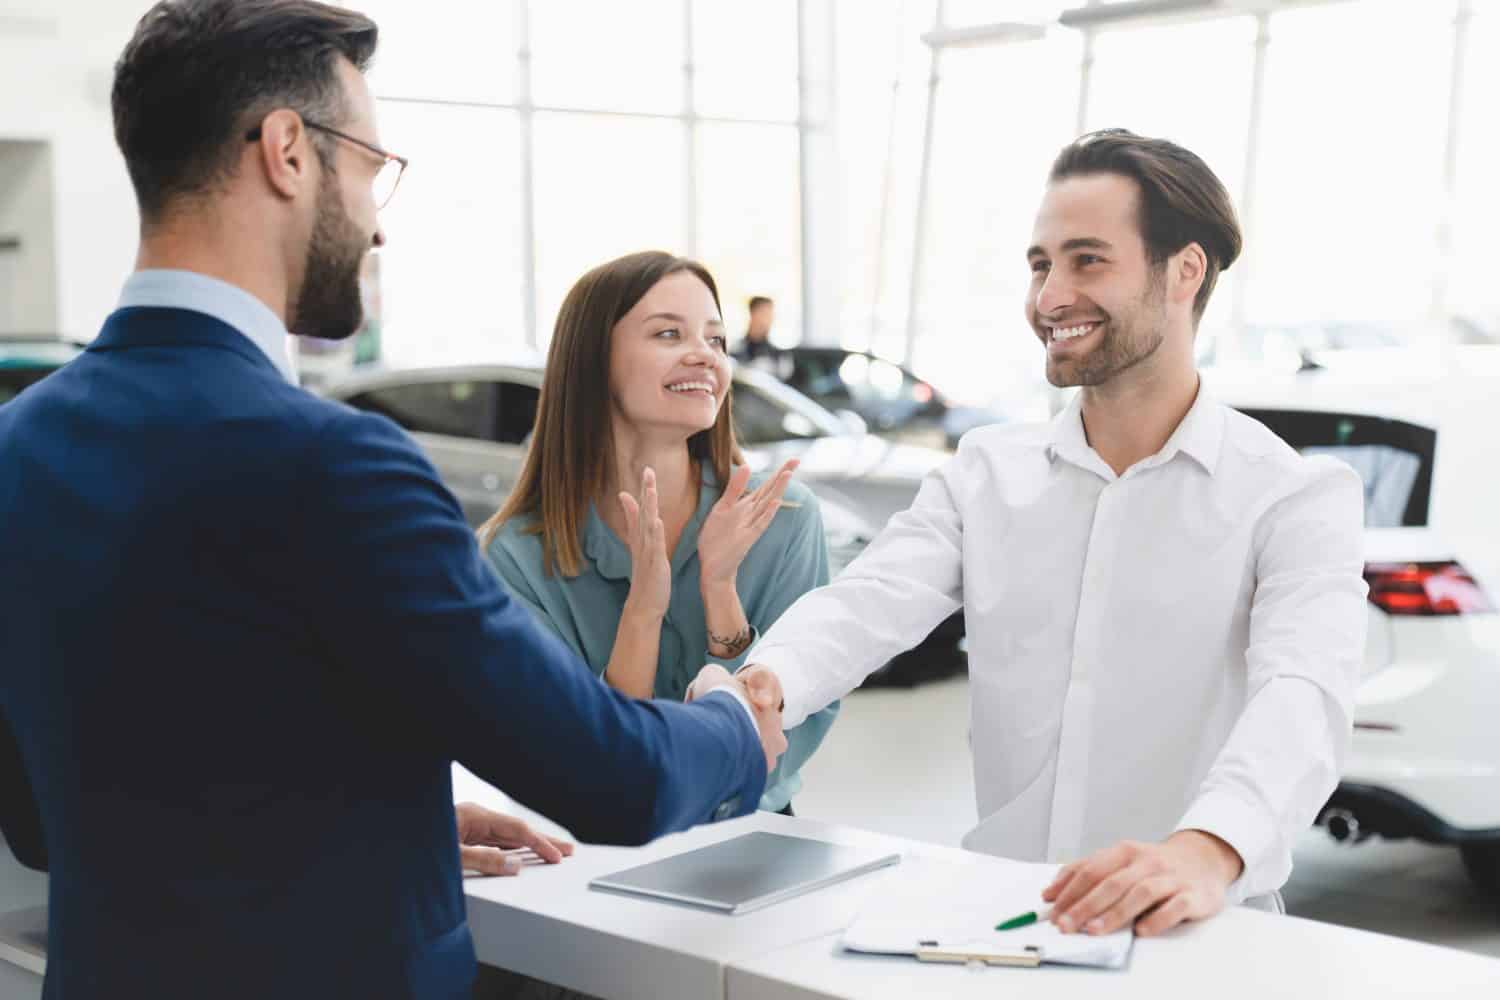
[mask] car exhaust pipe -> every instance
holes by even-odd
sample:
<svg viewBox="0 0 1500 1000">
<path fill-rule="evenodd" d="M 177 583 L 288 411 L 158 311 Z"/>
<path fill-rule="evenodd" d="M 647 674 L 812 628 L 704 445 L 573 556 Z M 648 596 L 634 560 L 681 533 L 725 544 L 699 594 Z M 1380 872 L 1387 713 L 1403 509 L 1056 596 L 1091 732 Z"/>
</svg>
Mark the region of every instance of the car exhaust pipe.
<svg viewBox="0 0 1500 1000">
<path fill-rule="evenodd" d="M 1359 821 L 1355 814 L 1345 809 L 1334 809 L 1328 811 L 1324 819 L 1324 824 L 1330 835 L 1338 843 L 1352 842 L 1357 843 L 1367 838 L 1369 834 L 1361 830 Z"/>
</svg>

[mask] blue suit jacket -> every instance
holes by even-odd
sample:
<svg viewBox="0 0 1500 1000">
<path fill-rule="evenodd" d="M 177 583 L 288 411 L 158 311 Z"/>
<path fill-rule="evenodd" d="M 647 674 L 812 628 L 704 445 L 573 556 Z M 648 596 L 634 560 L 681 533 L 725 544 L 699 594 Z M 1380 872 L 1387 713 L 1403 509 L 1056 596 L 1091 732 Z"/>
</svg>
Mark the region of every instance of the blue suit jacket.
<svg viewBox="0 0 1500 1000">
<path fill-rule="evenodd" d="M 754 809 L 765 780 L 764 756 L 744 710 L 722 695 L 691 706 L 631 701 L 608 689 L 505 594 L 483 559 L 457 505 L 408 436 L 387 420 L 316 398 L 286 383 L 252 343 L 215 319 L 180 309 L 128 309 L 115 313 L 87 353 L 0 409 L 0 763 L 17 754 L 36 798 L 51 876 L 47 997 L 467 997 L 474 970 L 457 847 L 449 765 L 454 759 L 588 841 L 637 844 L 669 831 Z M 27 837 L 27 803 L 0 803 L 7 836 Z"/>
</svg>

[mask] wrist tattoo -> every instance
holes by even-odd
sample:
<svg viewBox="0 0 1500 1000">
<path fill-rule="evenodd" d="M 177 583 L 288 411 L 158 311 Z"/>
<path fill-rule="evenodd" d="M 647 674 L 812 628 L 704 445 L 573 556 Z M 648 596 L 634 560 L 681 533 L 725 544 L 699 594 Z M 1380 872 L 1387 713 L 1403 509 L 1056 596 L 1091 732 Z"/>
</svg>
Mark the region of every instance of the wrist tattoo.
<svg viewBox="0 0 1500 1000">
<path fill-rule="evenodd" d="M 751 627 L 747 622 L 738 632 L 728 636 L 717 635 L 710 630 L 708 634 L 710 655 L 723 659 L 733 659 L 742 653 L 750 644 L 753 634 Z M 722 653 L 715 652 L 715 647 L 727 651 Z"/>
</svg>

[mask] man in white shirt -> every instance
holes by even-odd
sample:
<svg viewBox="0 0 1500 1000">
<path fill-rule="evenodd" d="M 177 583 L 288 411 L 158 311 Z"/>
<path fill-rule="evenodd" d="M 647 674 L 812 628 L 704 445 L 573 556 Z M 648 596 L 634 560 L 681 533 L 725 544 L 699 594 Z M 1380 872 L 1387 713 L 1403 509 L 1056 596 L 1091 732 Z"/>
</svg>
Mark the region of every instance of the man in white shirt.
<svg viewBox="0 0 1500 1000">
<path fill-rule="evenodd" d="M 1362 489 L 1354 470 L 1330 459 L 1301 457 L 1261 425 L 1200 391 L 1192 341 L 1217 277 L 1237 256 L 1242 242 L 1230 196 L 1202 159 L 1171 143 L 1115 130 L 1083 137 L 1063 150 L 1053 165 L 1027 255 L 1032 274 L 1025 314 L 1045 349 L 1048 380 L 1081 390 L 1051 424 L 987 426 L 965 436 L 955 457 L 926 479 L 916 499 L 832 585 L 802 597 L 768 632 L 739 676 L 759 705 L 784 705 L 787 727 L 843 695 L 961 606 L 967 621 L 978 825 L 963 841 L 970 849 L 1032 861 L 1068 862 L 1044 896 L 1062 930 L 1107 933 L 1131 922 L 1146 936 L 1280 888 L 1291 870 L 1291 847 L 1334 789 L 1351 730 L 1351 701 L 1363 652 Z"/>
</svg>

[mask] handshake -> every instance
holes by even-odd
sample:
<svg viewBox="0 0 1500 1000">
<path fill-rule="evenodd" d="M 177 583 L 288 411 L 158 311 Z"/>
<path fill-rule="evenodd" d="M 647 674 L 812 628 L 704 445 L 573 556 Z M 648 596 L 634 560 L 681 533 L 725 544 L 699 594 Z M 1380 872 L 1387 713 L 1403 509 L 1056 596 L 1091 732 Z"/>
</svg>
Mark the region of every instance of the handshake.
<svg viewBox="0 0 1500 1000">
<path fill-rule="evenodd" d="M 788 746 L 782 723 L 783 694 L 779 680 L 769 668 L 754 664 L 748 665 L 733 676 L 716 663 L 704 667 L 687 689 L 684 700 L 691 702 L 717 689 L 736 689 L 748 700 L 755 718 L 766 760 L 768 772 L 773 770 L 779 758 Z"/>
</svg>

